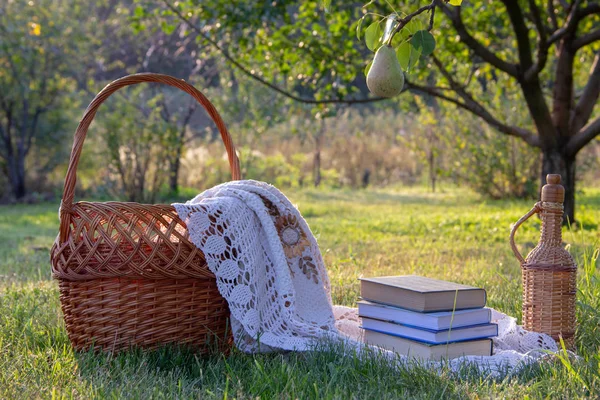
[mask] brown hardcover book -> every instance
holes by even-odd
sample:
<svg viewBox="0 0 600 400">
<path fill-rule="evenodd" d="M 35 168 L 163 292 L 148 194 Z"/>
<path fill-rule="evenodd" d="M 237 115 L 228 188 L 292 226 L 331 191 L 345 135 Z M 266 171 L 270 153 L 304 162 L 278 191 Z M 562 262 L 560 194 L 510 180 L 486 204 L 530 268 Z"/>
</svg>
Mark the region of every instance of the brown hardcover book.
<svg viewBox="0 0 600 400">
<path fill-rule="evenodd" d="M 433 345 L 401 337 L 386 334 L 375 331 L 364 330 L 364 341 L 366 343 L 390 350 L 400 354 L 422 359 L 431 360 L 451 359 L 465 355 L 484 356 L 488 356 L 492 355 L 493 344 L 491 339 L 482 339 L 444 344 Z"/>
<path fill-rule="evenodd" d="M 484 289 L 456 283 L 413 275 L 407 276 L 396 276 L 365 278 L 361 278 L 361 297 L 366 300 L 421 312 L 448 311 L 484 307 L 486 302 L 486 293 Z"/>
</svg>

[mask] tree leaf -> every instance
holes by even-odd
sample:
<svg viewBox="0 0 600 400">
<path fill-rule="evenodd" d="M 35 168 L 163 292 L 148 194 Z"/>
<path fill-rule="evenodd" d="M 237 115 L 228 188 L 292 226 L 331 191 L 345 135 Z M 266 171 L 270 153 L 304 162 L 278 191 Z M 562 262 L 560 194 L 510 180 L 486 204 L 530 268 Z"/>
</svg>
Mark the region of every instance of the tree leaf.
<svg viewBox="0 0 600 400">
<path fill-rule="evenodd" d="M 326 13 L 330 13 L 331 7 L 331 0 L 323 0 L 323 4 L 324 10 Z"/>
<path fill-rule="evenodd" d="M 380 26 L 379 21 L 375 21 L 365 30 L 365 40 L 368 50 L 375 51 L 378 46 L 380 40 L 381 34 L 381 30 Z"/>
<path fill-rule="evenodd" d="M 372 59 L 366 66 L 364 70 L 365 77 L 367 76 L 370 69 L 372 65 L 373 61 Z"/>
<path fill-rule="evenodd" d="M 432 53 L 435 48 L 435 40 L 432 34 L 426 30 L 418 30 L 413 36 L 411 40 L 412 46 L 416 49 L 420 49 L 422 55 L 426 56 Z"/>
<path fill-rule="evenodd" d="M 415 17 L 408 22 L 403 29 L 407 31 L 406 34 L 409 35 L 415 34 L 419 30 L 423 29 L 423 25 L 421 21 L 417 18 Z"/>
<path fill-rule="evenodd" d="M 453 6 L 461 6 L 462 2 L 462 0 L 449 0 L 449 4 Z"/>
<path fill-rule="evenodd" d="M 161 28 L 165 34 L 169 35 L 173 33 L 176 27 L 176 25 L 174 24 L 170 24 L 165 21 L 162 21 L 161 24 Z"/>
<path fill-rule="evenodd" d="M 411 45 L 411 50 L 410 55 L 409 66 L 408 70 L 410 70 L 415 66 L 419 59 L 422 53 L 422 52 L 421 48 L 416 48 Z"/>
<path fill-rule="evenodd" d="M 405 41 L 399 45 L 396 49 L 396 56 L 399 62 L 402 69 L 407 72 L 411 70 L 415 66 L 419 59 L 421 55 L 421 49 L 415 49 L 409 41 Z"/>
<path fill-rule="evenodd" d="M 364 16 L 358 20 L 356 31 L 357 39 L 360 40 L 361 36 L 361 30 L 362 24 L 364 20 L 365 16 Z"/>
<path fill-rule="evenodd" d="M 394 35 L 392 39 L 391 46 L 394 48 L 396 48 L 404 42 L 406 41 L 406 38 L 403 37 L 402 30 L 395 35 Z"/>
<path fill-rule="evenodd" d="M 399 45 L 396 49 L 396 55 L 401 67 L 406 72 L 409 68 L 410 59 L 411 51 L 412 46 L 407 40 Z"/>
<path fill-rule="evenodd" d="M 392 46 L 395 47 L 400 43 L 407 40 L 411 38 L 411 36 L 420 30 L 423 29 L 423 25 L 421 21 L 417 18 L 413 18 L 409 23 L 404 26 L 394 37 L 392 40 Z"/>
<path fill-rule="evenodd" d="M 137 5 L 134 11 L 134 16 L 138 18 L 140 18 L 144 17 L 145 13 L 144 7 L 140 6 L 142 5 Z"/>
</svg>

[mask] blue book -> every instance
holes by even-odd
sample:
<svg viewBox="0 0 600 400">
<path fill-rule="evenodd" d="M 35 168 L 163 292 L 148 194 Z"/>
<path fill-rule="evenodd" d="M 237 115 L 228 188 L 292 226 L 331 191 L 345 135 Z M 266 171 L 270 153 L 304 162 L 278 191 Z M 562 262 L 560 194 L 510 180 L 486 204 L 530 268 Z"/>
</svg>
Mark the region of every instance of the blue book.
<svg viewBox="0 0 600 400">
<path fill-rule="evenodd" d="M 423 313 L 410 310 L 362 300 L 358 302 L 358 310 L 359 316 L 391 322 L 425 329 L 440 330 L 475 325 L 488 324 L 491 320 L 491 310 L 488 308 L 481 308 L 427 313 Z"/>
<path fill-rule="evenodd" d="M 426 329 L 363 317 L 362 320 L 362 328 L 368 330 L 410 339 L 431 344 L 439 344 L 457 342 L 487 338 L 497 336 L 498 332 L 498 325 L 493 323 L 475 325 L 457 328 L 440 330 Z"/>
</svg>

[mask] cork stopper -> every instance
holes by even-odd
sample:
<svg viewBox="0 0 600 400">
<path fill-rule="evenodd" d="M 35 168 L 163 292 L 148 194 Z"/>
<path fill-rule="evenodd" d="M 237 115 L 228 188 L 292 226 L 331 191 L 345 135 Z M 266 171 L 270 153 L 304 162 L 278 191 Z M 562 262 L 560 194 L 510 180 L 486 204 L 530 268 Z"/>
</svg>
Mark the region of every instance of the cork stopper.
<svg viewBox="0 0 600 400">
<path fill-rule="evenodd" d="M 565 191 L 564 187 L 560 184 L 561 180 L 561 176 L 558 174 L 548 174 L 546 178 L 547 184 L 542 187 L 541 197 L 541 201 L 545 202 L 549 202 L 564 203 L 564 195 Z"/>
</svg>

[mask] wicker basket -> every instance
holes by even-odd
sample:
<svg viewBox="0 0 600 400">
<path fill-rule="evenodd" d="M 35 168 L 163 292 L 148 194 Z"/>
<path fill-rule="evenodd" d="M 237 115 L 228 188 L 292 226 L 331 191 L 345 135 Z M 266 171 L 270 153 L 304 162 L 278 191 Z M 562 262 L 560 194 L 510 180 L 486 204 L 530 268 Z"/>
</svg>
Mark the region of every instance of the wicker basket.
<svg viewBox="0 0 600 400">
<path fill-rule="evenodd" d="M 214 275 L 208 270 L 203 253 L 190 242 L 185 224 L 171 205 L 149 205 L 126 202 L 73 202 L 76 183 L 76 171 L 87 131 L 100 105 L 113 93 L 123 87 L 144 82 L 162 83 L 178 88 L 190 94 L 203 106 L 218 128 L 226 148 L 233 180 L 240 179 L 239 162 L 230 136 L 220 116 L 205 96 L 186 82 L 166 75 L 145 73 L 127 76 L 110 83 L 90 103 L 76 131 L 60 209 L 60 230 L 51 252 L 52 273 L 59 283 L 61 305 L 69 338 L 75 349 L 84 350 L 91 348 L 116 351 L 133 346 L 152 348 L 169 343 L 191 345 L 201 352 L 213 349 L 227 350 L 231 344 L 231 336 L 228 330 L 229 311 L 225 299 L 219 294 Z"/>
<path fill-rule="evenodd" d="M 510 235 L 510 243 L 515 256 L 520 260 L 522 271 L 523 295 L 523 302 L 522 307 L 524 328 L 531 331 L 547 333 L 557 341 L 562 338 L 567 348 L 572 349 L 574 345 L 574 337 L 576 325 L 576 290 L 577 266 L 572 257 L 563 245 L 561 232 L 563 213 L 564 189 L 560 184 L 560 175 L 547 175 L 548 184 L 543 187 L 540 201 L 514 225 Z M 542 229 L 539 243 L 524 259 L 519 252 L 514 241 L 516 231 L 522 223 L 536 213 L 540 215 L 542 222 Z"/>
</svg>

